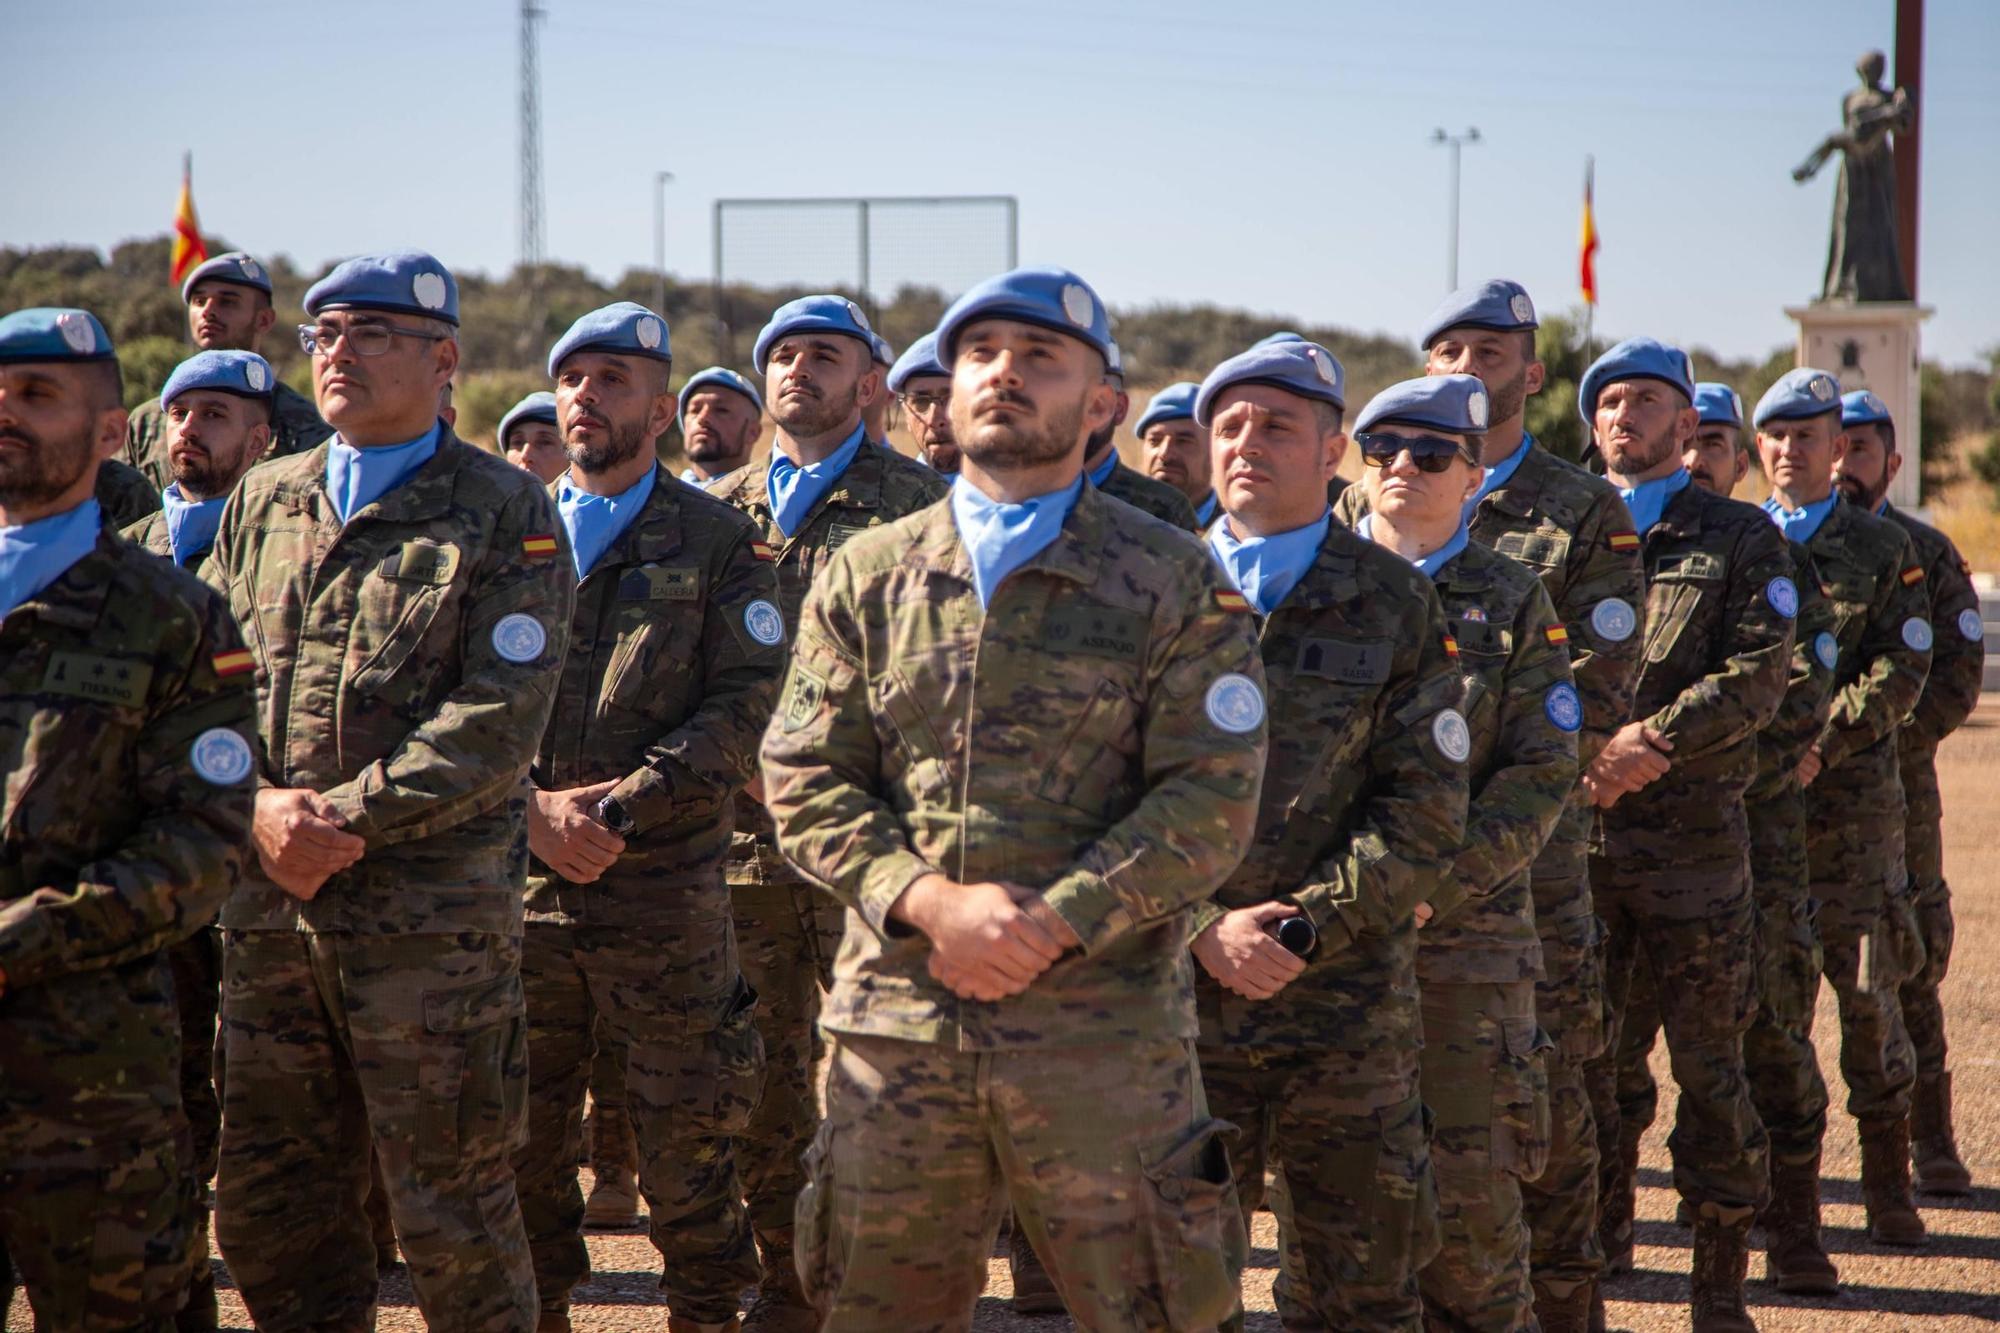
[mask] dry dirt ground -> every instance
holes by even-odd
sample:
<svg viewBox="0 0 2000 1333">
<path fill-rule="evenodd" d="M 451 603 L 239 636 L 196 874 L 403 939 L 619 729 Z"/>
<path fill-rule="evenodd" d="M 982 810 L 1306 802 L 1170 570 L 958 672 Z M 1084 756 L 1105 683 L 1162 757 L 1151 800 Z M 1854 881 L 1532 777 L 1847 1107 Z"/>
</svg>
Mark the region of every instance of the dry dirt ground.
<svg viewBox="0 0 2000 1333">
<path fill-rule="evenodd" d="M 1825 1161 L 1826 1240 L 1843 1276 L 1843 1295 L 1823 1300 L 1780 1296 L 1757 1280 L 1762 1260 L 1753 1256 L 1750 1300 L 1760 1328 L 1769 1333 L 2000 1329 L 2000 800 L 1993 785 L 2000 772 L 2000 696 L 1988 696 L 1969 725 L 1947 742 L 1942 757 L 1948 872 L 1955 890 L 1958 936 L 1945 996 L 1956 1086 L 1960 1146 L 1979 1186 L 1971 1199 L 1924 1203 L 1932 1243 L 1920 1254 L 1885 1250 L 1867 1241 L 1859 1195 L 1857 1143 L 1852 1120 L 1836 1114 L 1829 1132 Z M 1641 1177 L 1638 1270 L 1608 1287 L 1611 1327 L 1645 1333 L 1688 1328 L 1685 1300 L 1690 1254 L 1688 1233 L 1675 1226 L 1663 1118 L 1645 1141 Z M 641 1233 L 591 1235 L 590 1247 L 598 1274 L 577 1292 L 577 1329 L 623 1333 L 666 1329 L 667 1319 L 655 1288 L 657 1257 Z M 1250 1330 L 1278 1330 L 1269 1292 L 1276 1258 L 1272 1219 L 1260 1214 L 1246 1286 Z M 995 1333 L 1056 1333 L 1070 1326 L 1065 1318 L 1020 1318 L 1008 1312 L 1006 1264 L 997 1258 L 973 1327 Z M 380 1326 L 386 1330 L 422 1329 L 406 1280 L 398 1276 L 383 1284 Z M 1821 1061 L 1841 1105 L 1832 996 L 1823 988 L 1816 1031 Z M 251 1327 L 224 1273 L 224 1324 L 231 1329 Z M 1664 1108 L 1673 1104 L 1663 1047 L 1654 1054 Z M 30 1328 L 25 1301 L 17 1294 L 7 1328 Z"/>
</svg>

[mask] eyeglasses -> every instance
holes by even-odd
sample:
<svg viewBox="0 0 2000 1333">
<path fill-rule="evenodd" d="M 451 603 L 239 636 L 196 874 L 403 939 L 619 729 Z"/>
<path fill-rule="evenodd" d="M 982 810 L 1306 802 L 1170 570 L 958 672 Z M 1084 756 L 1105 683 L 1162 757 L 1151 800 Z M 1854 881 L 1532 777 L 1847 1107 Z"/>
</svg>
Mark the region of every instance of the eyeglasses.
<svg viewBox="0 0 2000 1333">
<path fill-rule="evenodd" d="M 330 325 L 298 325 L 297 330 L 301 347 L 308 355 L 331 355 L 335 344 L 344 338 L 351 351 L 361 357 L 373 357 L 387 353 L 394 337 L 400 336 L 429 341 L 444 341 L 447 335 L 373 322 L 338 327 Z"/>
<path fill-rule="evenodd" d="M 1454 459 L 1466 459 L 1466 451 L 1457 441 L 1433 435 L 1406 436 L 1378 433 L 1358 433 L 1355 438 L 1365 464 L 1370 467 L 1385 468 L 1393 464 L 1400 453 L 1407 451 L 1416 467 L 1423 472 L 1435 474 L 1445 472 Z"/>
<path fill-rule="evenodd" d="M 938 412 L 948 408 L 950 396 L 948 391 L 940 393 L 929 392 L 909 394 L 902 397 L 902 403 L 912 415 L 928 419 Z"/>
</svg>

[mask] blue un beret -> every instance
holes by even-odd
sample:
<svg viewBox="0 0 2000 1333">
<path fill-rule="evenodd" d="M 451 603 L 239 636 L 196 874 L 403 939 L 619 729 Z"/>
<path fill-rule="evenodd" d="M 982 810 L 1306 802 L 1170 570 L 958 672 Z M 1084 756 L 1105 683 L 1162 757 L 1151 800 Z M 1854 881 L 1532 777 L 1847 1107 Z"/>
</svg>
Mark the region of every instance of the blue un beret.
<svg viewBox="0 0 2000 1333">
<path fill-rule="evenodd" d="M 514 425 L 525 422 L 539 421 L 560 427 L 557 411 L 557 400 L 552 392 L 544 390 L 529 394 L 507 411 L 500 421 L 496 436 L 502 450 L 506 449 L 508 433 Z"/>
<path fill-rule="evenodd" d="M 950 366 L 956 359 L 956 337 L 972 321 L 991 318 L 1020 321 L 1064 333 L 1087 344 L 1104 357 L 1108 371 L 1118 356 L 1109 330 L 1107 310 L 1093 289 L 1077 274 L 1059 267 L 1019 268 L 985 280 L 967 291 L 947 311 L 936 331 L 939 362 Z"/>
<path fill-rule="evenodd" d="M 1453 291 L 1432 313 L 1424 326 L 1419 346 L 1426 350 L 1451 328 L 1468 327 L 1504 332 L 1535 329 L 1539 327 L 1533 303 L 1522 285 L 1511 280 L 1492 279 Z"/>
<path fill-rule="evenodd" d="M 1716 382 L 1696 382 L 1693 400 L 1701 424 L 1721 424 L 1739 427 L 1743 424 L 1742 402 L 1739 395 L 1728 385 Z"/>
<path fill-rule="evenodd" d="M 455 326 L 459 324 L 458 288 L 452 273 L 434 257 L 421 251 L 408 250 L 353 258 L 342 263 L 308 289 L 303 302 L 306 313 L 313 317 L 327 310 L 354 308 L 397 312 L 441 320 Z"/>
<path fill-rule="evenodd" d="M 232 350 L 209 350 L 200 352 L 179 364 L 169 376 L 160 394 L 160 401 L 163 408 L 181 394 L 193 390 L 214 390 L 246 397 L 265 399 L 272 397 L 275 390 L 275 374 L 267 361 L 257 353 Z"/>
<path fill-rule="evenodd" d="M 1384 422 L 1427 428 L 1459 435 L 1483 434 L 1489 423 L 1490 400 L 1483 382 L 1471 375 L 1449 374 L 1420 377 L 1396 383 L 1376 394 L 1362 410 L 1353 427 L 1357 434 Z"/>
<path fill-rule="evenodd" d="M 0 318 L 0 363 L 101 361 L 113 359 L 116 354 L 111 339 L 96 315 L 79 309 L 40 307 L 15 311 Z"/>
<path fill-rule="evenodd" d="M 1754 413 L 1754 425 L 1759 429 L 1772 420 L 1807 419 L 1824 414 L 1843 412 L 1842 391 L 1834 376 L 1807 366 L 1787 371 L 1761 396 Z"/>
<path fill-rule="evenodd" d="M 1603 388 L 1614 382 L 1638 378 L 1659 380 L 1677 388 L 1692 402 L 1696 390 L 1691 360 L 1685 352 L 1649 337 L 1640 336 L 1618 343 L 1597 359 L 1586 371 L 1579 387 L 1578 404 L 1580 413 L 1587 424 L 1593 422 L 1596 401 Z"/>
<path fill-rule="evenodd" d="M 1290 330 L 1280 330 L 1270 334 L 1252 344 L 1252 348 L 1259 348 L 1282 343 L 1308 341 L 1300 334 Z"/>
<path fill-rule="evenodd" d="M 209 280 L 254 288 L 270 296 L 273 290 L 268 273 L 256 259 L 245 252 L 226 252 L 207 260 L 195 268 L 184 281 L 181 291 L 183 302 L 189 300 L 195 283 Z"/>
<path fill-rule="evenodd" d="M 1192 419 L 1195 414 L 1195 404 L 1201 385 L 1191 381 L 1181 381 L 1166 386 L 1153 396 L 1133 426 L 1134 435 L 1142 437 L 1151 425 L 1179 419 Z"/>
<path fill-rule="evenodd" d="M 801 297 L 780 306 L 757 336 L 753 350 L 753 363 L 760 374 L 766 372 L 769 351 L 778 342 L 791 334 L 805 332 L 825 332 L 856 338 L 869 347 L 871 360 L 876 358 L 875 336 L 865 314 L 856 303 L 838 295 L 823 294 Z"/>
<path fill-rule="evenodd" d="M 900 395 L 909 381 L 915 377 L 932 376 L 950 377 L 952 371 L 939 361 L 936 348 L 937 342 L 935 331 L 923 335 L 912 343 L 896 361 L 889 372 L 887 383 L 891 392 Z"/>
<path fill-rule="evenodd" d="M 671 363 L 670 331 L 665 320 L 642 305 L 630 301 L 614 303 L 589 312 L 578 318 L 552 347 L 547 362 L 548 375 L 554 379 L 563 360 L 574 353 L 586 350 L 629 354 Z"/>
<path fill-rule="evenodd" d="M 1198 387 L 1193 414 L 1197 423 L 1207 428 L 1211 423 L 1211 409 L 1221 393 L 1232 385 L 1250 382 L 1266 384 L 1299 395 L 1328 402 L 1344 410 L 1344 371 L 1337 357 L 1316 343 L 1301 341 L 1273 343 L 1244 351 L 1216 366 Z"/>
<path fill-rule="evenodd" d="M 748 398 L 761 416 L 763 409 L 762 397 L 752 383 L 735 371 L 724 367 L 714 366 L 699 371 L 686 382 L 679 393 L 677 415 L 684 414 L 689 400 L 695 392 L 705 387 L 718 387 L 730 389 Z"/>
<path fill-rule="evenodd" d="M 1843 426 L 1866 424 L 1892 424 L 1892 416 L 1887 406 L 1876 394 L 1868 390 L 1856 390 L 1843 395 L 1841 401 Z"/>
</svg>

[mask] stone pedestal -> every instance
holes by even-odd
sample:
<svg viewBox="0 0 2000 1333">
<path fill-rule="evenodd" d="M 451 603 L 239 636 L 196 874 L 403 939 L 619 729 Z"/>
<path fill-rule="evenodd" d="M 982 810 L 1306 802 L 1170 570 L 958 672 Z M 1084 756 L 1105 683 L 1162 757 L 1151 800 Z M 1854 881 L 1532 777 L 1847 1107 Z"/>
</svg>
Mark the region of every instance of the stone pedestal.
<svg viewBox="0 0 2000 1333">
<path fill-rule="evenodd" d="M 1868 388 L 1884 401 L 1895 422 L 1897 445 L 1905 460 L 1888 496 L 1898 507 L 1913 508 L 1917 505 L 1922 454 L 1920 423 L 1920 325 L 1934 309 L 1909 302 L 1818 302 L 1785 310 L 1798 325 L 1797 364 L 1828 371 L 1838 379 L 1844 392 Z"/>
</svg>

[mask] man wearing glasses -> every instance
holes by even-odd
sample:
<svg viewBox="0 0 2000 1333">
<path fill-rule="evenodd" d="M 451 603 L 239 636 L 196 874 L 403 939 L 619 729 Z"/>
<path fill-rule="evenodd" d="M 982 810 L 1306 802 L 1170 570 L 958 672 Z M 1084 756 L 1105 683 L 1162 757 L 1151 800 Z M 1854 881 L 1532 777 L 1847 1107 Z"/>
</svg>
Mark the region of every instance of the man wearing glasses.
<svg viewBox="0 0 2000 1333">
<path fill-rule="evenodd" d="M 949 370 L 938 361 L 935 333 L 927 333 L 911 344 L 889 371 L 888 388 L 898 397 L 909 420 L 909 430 L 918 448 L 918 459 L 942 475 L 955 476 L 959 470 L 959 453 L 949 419 L 951 377 Z"/>
<path fill-rule="evenodd" d="M 437 415 L 440 390 L 458 366 L 456 283 L 435 257 L 408 250 L 346 261 L 307 292 L 301 343 L 311 353 L 317 404 L 338 433 L 320 448 L 252 470 L 227 504 L 205 576 L 228 596 L 255 658 L 262 749 L 253 837 L 258 860 L 223 910 L 224 1125 L 215 1234 L 258 1328 L 277 1330 L 372 1327 L 377 1255 L 363 1207 L 371 1145 L 378 1157 L 419 1307 L 434 1329 L 532 1329 L 538 1302 L 509 1156 L 525 1131 L 526 1033 L 520 972 L 529 767 L 548 716 L 569 633 L 576 578 L 550 496 L 530 475 L 458 439 Z"/>
</svg>

